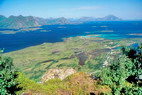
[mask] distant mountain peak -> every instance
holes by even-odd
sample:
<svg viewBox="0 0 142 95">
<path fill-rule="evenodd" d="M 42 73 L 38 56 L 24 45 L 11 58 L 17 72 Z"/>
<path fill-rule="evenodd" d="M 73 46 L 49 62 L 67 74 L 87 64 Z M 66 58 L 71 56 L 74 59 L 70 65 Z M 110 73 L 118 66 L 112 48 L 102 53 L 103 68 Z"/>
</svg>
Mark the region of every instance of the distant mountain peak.
<svg viewBox="0 0 142 95">
<path fill-rule="evenodd" d="M 6 16 L 0 15 L 0 17 L 4 17 Z"/>
<path fill-rule="evenodd" d="M 12 15 L 7 18 L 12 18 L 16 17 Z"/>
<path fill-rule="evenodd" d="M 20 15 L 17 17 L 25 17 L 21 15 Z"/>
<path fill-rule="evenodd" d="M 117 19 L 119 18 L 113 15 L 108 15 L 106 16 L 105 17 L 105 18 L 109 18 L 109 19 L 113 18 Z"/>
<path fill-rule="evenodd" d="M 108 15 L 102 18 L 98 18 L 95 20 L 100 21 L 118 21 L 122 20 L 122 19 L 113 15 Z"/>
<path fill-rule="evenodd" d="M 6 17 L 2 15 L 0 15 L 0 21 L 2 21 L 6 19 Z"/>
<path fill-rule="evenodd" d="M 8 18 L 2 15 L 0 15 L 0 28 L 22 28 L 33 27 L 41 25 L 50 25 L 61 24 L 59 25 L 66 24 L 80 24 L 89 22 L 102 21 L 118 21 L 123 20 L 113 15 L 108 15 L 104 17 L 100 18 L 90 17 L 84 17 L 77 19 L 68 19 L 64 17 L 54 18 L 50 18 L 46 19 L 38 17 L 28 16 L 18 15 L 20 16 L 14 16 L 12 15 L 8 17 Z"/>
</svg>

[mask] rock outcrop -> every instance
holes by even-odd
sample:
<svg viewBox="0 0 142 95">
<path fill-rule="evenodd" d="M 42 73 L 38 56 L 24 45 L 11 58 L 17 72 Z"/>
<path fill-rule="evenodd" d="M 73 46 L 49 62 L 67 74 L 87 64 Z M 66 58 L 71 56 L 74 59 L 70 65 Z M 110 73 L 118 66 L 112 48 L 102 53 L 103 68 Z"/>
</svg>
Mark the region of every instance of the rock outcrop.
<svg viewBox="0 0 142 95">
<path fill-rule="evenodd" d="M 41 81 L 44 82 L 50 80 L 48 79 L 58 78 L 62 80 L 68 76 L 75 73 L 76 71 L 75 70 L 71 68 L 72 69 L 50 69 L 42 76 Z"/>
</svg>

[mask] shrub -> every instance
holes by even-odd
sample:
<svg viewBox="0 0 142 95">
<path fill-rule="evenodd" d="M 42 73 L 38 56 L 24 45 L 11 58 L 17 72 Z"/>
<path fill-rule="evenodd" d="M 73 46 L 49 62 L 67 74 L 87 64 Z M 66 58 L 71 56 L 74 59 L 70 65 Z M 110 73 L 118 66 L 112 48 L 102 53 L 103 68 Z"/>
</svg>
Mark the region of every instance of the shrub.
<svg viewBox="0 0 142 95">
<path fill-rule="evenodd" d="M 0 57 L 0 95 L 6 95 L 10 94 L 14 95 L 18 89 L 19 88 L 16 88 L 17 83 L 15 82 L 16 76 L 17 76 L 15 71 L 13 70 L 13 66 L 12 59 L 9 57 L 3 57 L 1 54 Z"/>
<path fill-rule="evenodd" d="M 110 66 L 103 69 L 101 77 L 102 81 L 101 83 L 104 85 L 108 85 L 112 90 L 112 93 L 116 95 L 122 95 L 120 94 L 131 95 L 142 95 L 142 89 L 140 83 L 141 83 L 138 78 L 141 73 L 142 75 L 142 45 L 134 49 L 128 49 L 124 48 L 122 49 L 123 55 L 122 55 L 117 59 L 112 62 Z"/>
</svg>

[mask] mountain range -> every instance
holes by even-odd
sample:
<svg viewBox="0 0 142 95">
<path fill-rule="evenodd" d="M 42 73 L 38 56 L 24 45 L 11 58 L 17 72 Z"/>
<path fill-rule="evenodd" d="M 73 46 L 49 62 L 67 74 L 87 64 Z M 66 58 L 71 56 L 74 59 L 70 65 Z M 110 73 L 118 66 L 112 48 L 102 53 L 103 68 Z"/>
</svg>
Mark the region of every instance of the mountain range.
<svg viewBox="0 0 142 95">
<path fill-rule="evenodd" d="M 23 15 L 16 16 L 12 16 L 6 17 L 2 15 L 0 15 L 0 28 L 6 28 L 17 29 L 22 28 L 33 27 L 43 25 L 50 25 L 61 24 L 59 25 L 68 24 L 79 24 L 95 21 L 118 21 L 123 20 L 113 15 L 109 15 L 101 18 L 88 17 L 84 17 L 77 19 L 72 19 L 74 18 L 68 19 L 63 17 L 57 18 L 46 18 L 48 19 L 38 17 L 30 16 L 21 16 Z"/>
</svg>

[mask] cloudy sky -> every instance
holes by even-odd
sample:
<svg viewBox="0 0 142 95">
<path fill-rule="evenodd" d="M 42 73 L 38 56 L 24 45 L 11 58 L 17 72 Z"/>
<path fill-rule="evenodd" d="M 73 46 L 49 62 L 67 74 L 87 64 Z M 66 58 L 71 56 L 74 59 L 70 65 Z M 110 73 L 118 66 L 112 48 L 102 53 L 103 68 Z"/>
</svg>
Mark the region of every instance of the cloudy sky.
<svg viewBox="0 0 142 95">
<path fill-rule="evenodd" d="M 48 17 L 60 17 L 75 18 L 88 16 L 93 17 L 101 17 L 112 14 L 121 18 L 126 19 L 142 19 L 142 0 L 0 0 L 0 15 L 10 16 L 11 15 L 22 15 L 27 16 L 31 15 L 34 16 L 47 18 Z"/>
</svg>

